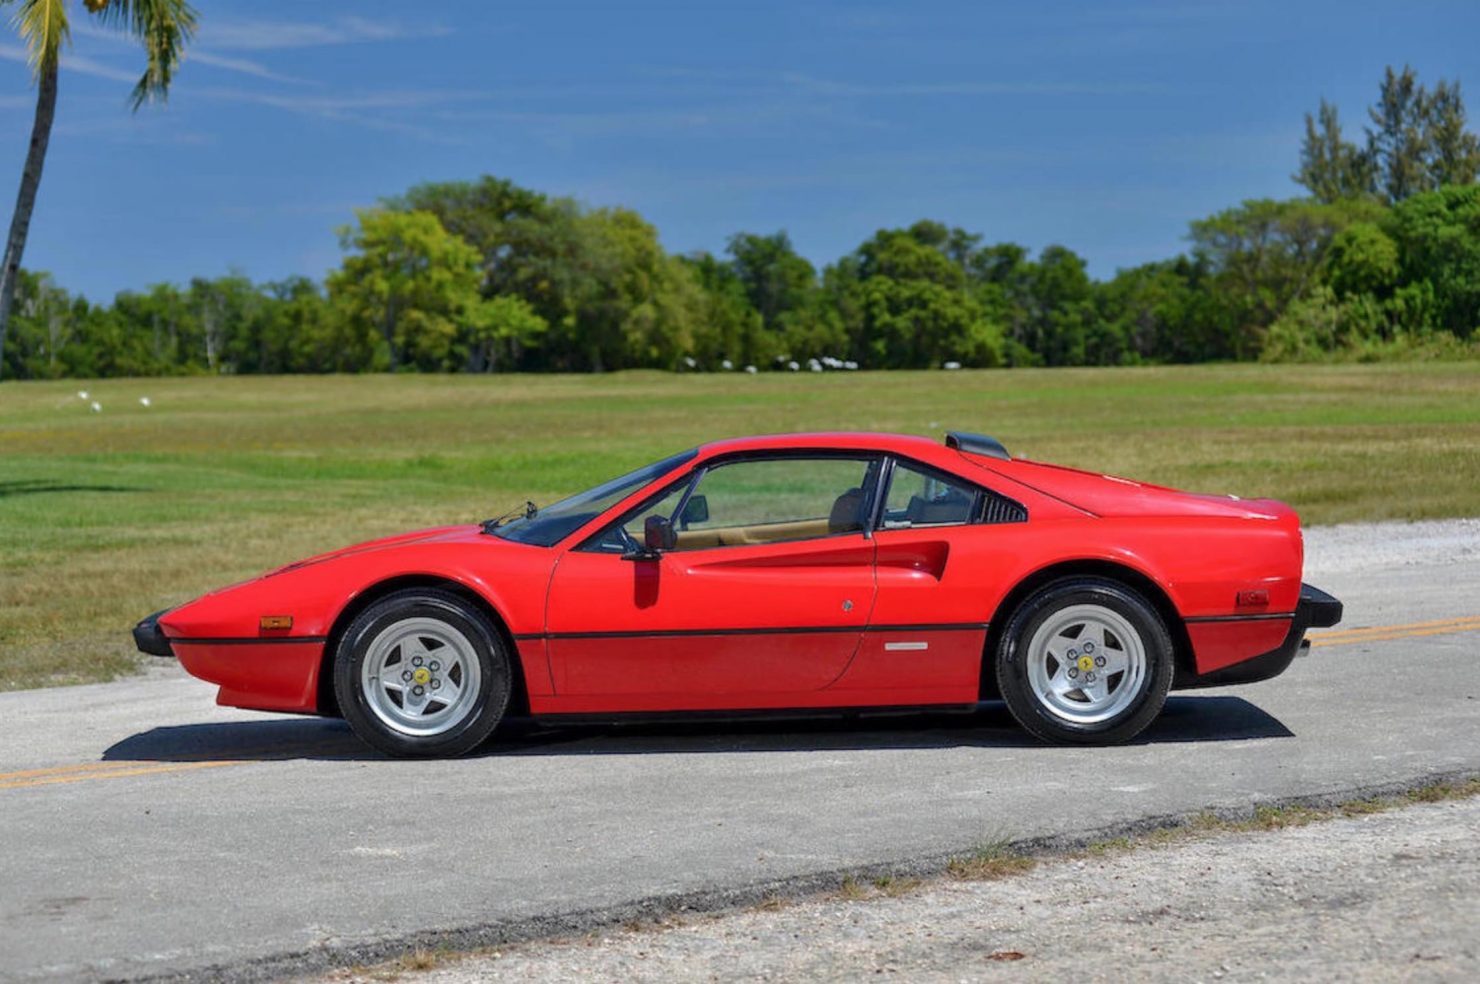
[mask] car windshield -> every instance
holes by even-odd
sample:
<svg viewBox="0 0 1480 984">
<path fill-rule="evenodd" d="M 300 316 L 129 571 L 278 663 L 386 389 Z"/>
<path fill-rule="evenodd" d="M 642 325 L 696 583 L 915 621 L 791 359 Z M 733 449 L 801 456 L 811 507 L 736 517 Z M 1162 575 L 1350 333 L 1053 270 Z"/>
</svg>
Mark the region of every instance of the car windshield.
<svg viewBox="0 0 1480 984">
<path fill-rule="evenodd" d="M 696 457 L 697 449 L 675 455 L 608 481 L 600 485 L 514 519 L 488 526 L 486 530 L 496 536 L 513 541 L 541 546 L 551 546 L 628 496 Z"/>
</svg>

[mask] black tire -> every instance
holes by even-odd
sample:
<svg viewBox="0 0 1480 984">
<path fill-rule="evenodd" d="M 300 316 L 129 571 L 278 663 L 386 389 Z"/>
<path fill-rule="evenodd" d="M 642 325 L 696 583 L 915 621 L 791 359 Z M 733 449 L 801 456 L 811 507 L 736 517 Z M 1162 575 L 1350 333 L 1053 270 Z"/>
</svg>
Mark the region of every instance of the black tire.
<svg viewBox="0 0 1480 984">
<path fill-rule="evenodd" d="M 350 623 L 340 641 L 334 661 L 334 690 L 343 716 L 357 736 L 381 752 L 398 757 L 455 757 L 469 752 L 489 738 L 502 719 L 510 700 L 512 685 L 511 661 L 498 631 L 481 612 L 456 595 L 442 590 L 417 588 L 395 592 L 371 604 Z M 417 735 L 400 731 L 374 709 L 361 683 L 361 671 L 373 643 L 383 632 L 408 619 L 429 619 L 448 627 L 470 643 L 473 651 L 467 658 L 477 660 L 478 685 L 469 696 L 467 710 L 446 731 L 433 735 Z"/>
<path fill-rule="evenodd" d="M 994 654 L 997 686 L 1013 717 L 1026 731 L 1047 742 L 1062 744 L 1111 744 L 1129 741 L 1142 732 L 1161 712 L 1173 679 L 1174 647 L 1166 625 L 1156 609 L 1138 592 L 1117 581 L 1093 577 L 1074 577 L 1050 583 L 1020 604 L 1010 617 Z M 1054 709 L 1050 700 L 1035 693 L 1028 662 L 1035 657 L 1028 650 L 1036 632 L 1057 615 L 1074 606 L 1097 606 L 1121 617 L 1135 633 L 1145 658 L 1144 670 L 1132 685 L 1126 681 L 1136 674 L 1118 675 L 1119 685 L 1132 686 L 1123 698 L 1125 705 L 1106 719 L 1089 723 L 1072 720 Z"/>
</svg>

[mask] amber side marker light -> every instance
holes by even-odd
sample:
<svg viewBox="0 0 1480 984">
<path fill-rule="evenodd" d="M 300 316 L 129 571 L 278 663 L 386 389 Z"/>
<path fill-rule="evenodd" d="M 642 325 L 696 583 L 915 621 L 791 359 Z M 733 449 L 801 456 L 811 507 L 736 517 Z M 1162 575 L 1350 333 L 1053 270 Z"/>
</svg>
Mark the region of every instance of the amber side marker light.
<svg viewBox="0 0 1480 984">
<path fill-rule="evenodd" d="M 265 631 L 268 630 L 287 630 L 292 628 L 293 620 L 292 616 L 280 615 L 265 615 L 260 618 L 260 629 Z"/>
</svg>

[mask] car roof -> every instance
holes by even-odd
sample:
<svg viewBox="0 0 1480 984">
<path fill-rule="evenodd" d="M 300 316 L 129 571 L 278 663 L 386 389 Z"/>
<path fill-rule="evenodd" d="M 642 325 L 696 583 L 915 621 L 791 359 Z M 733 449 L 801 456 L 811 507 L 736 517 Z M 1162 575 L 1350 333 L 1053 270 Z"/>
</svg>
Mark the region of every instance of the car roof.
<svg viewBox="0 0 1480 984">
<path fill-rule="evenodd" d="M 751 451 L 817 449 L 826 450 L 865 450 L 900 453 L 917 457 L 938 457 L 944 446 L 941 442 L 919 436 L 872 432 L 849 432 L 833 431 L 764 435 L 732 438 L 706 443 L 699 448 L 701 458 L 705 458 Z"/>
</svg>

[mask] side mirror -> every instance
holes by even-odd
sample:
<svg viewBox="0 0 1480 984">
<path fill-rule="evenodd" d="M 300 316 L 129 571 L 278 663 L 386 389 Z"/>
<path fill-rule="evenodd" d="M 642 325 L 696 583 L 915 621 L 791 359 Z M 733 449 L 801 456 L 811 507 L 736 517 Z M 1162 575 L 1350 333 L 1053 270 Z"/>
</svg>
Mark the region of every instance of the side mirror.
<svg viewBox="0 0 1480 984">
<path fill-rule="evenodd" d="M 697 494 L 690 497 L 683 510 L 680 520 L 681 526 L 686 529 L 690 524 L 707 522 L 709 518 L 709 512 L 706 495 Z"/>
<path fill-rule="evenodd" d="M 654 515 L 647 518 L 644 525 L 644 545 L 648 551 L 655 553 L 661 551 L 673 549 L 677 543 L 677 534 L 669 520 L 661 516 Z"/>
</svg>

